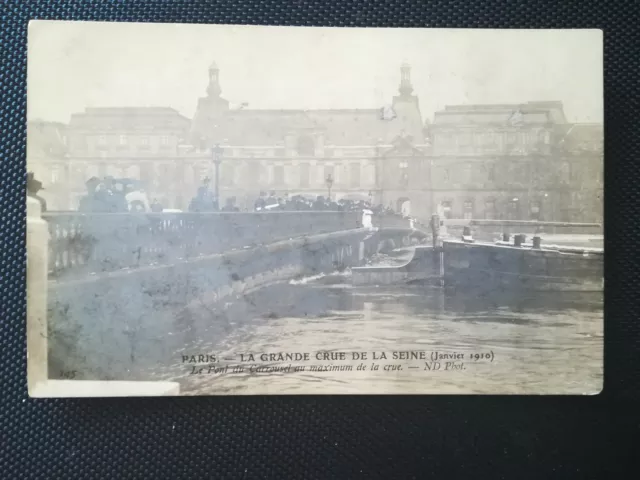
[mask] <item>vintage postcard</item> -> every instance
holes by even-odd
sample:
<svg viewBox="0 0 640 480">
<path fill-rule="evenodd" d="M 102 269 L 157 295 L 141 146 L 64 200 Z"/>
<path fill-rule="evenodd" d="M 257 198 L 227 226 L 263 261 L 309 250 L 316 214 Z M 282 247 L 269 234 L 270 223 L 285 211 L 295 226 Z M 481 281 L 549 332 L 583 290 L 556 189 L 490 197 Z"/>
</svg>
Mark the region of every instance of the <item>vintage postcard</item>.
<svg viewBox="0 0 640 480">
<path fill-rule="evenodd" d="M 596 30 L 489 30 L 326 28 L 34 21 L 29 24 L 27 114 L 28 377 L 32 397 L 105 396 L 307 394 L 597 394 L 603 386 L 603 32 Z"/>
</svg>

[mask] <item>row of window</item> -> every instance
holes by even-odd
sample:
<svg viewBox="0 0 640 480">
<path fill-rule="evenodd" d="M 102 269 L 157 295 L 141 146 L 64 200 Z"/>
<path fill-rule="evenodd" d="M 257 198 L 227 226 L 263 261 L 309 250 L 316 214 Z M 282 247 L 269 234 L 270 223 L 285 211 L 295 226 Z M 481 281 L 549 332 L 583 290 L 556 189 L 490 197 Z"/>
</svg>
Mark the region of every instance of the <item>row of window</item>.
<svg viewBox="0 0 640 480">
<path fill-rule="evenodd" d="M 563 162 L 554 166 L 554 169 L 536 169 L 527 164 L 514 164 L 507 166 L 499 166 L 499 175 L 495 175 L 497 170 L 496 165 L 489 165 L 475 166 L 467 165 L 448 168 L 434 168 L 433 175 L 433 180 L 436 185 L 440 182 L 444 183 L 463 184 L 474 184 L 486 182 L 495 182 L 497 176 L 501 179 L 516 183 L 528 182 L 531 180 L 551 182 L 558 181 L 565 183 L 571 181 L 573 172 L 569 163 Z"/>
<path fill-rule="evenodd" d="M 157 136 L 123 135 L 114 136 L 101 135 L 85 137 L 75 144 L 80 150 L 85 150 L 93 146 L 99 150 L 108 150 L 112 148 L 118 150 L 128 150 L 132 148 L 143 151 L 151 149 L 152 145 L 159 145 L 161 149 L 172 146 L 172 136 Z M 283 157 L 288 156 L 287 151 L 284 147 L 277 147 L 258 151 L 252 149 L 244 151 L 240 148 L 226 149 L 224 155 L 233 157 L 246 156 Z M 325 148 L 322 153 L 322 157 L 361 156 L 371 155 L 373 153 L 365 148 L 358 150 L 350 149 L 346 150 L 335 148 Z M 316 157 L 315 144 L 305 136 L 302 141 L 295 145 L 292 152 L 298 156 L 311 157 Z"/>
<path fill-rule="evenodd" d="M 92 176 L 102 177 L 107 176 L 136 178 L 150 182 L 154 181 L 164 184 L 175 182 L 176 169 L 174 165 L 160 164 L 156 166 L 148 164 L 134 165 L 127 167 L 119 167 L 114 165 L 101 164 L 97 165 L 91 165 L 86 168 L 74 168 L 70 169 L 71 182 L 80 183 Z M 233 185 L 236 180 L 240 180 L 241 184 L 251 184 L 266 183 L 268 179 L 267 167 L 260 165 L 248 169 L 241 179 L 236 179 L 236 170 L 232 165 L 223 163 L 220 167 L 220 180 L 222 185 Z M 300 187 L 309 187 L 312 183 L 317 184 L 317 180 L 312 182 L 312 169 L 310 164 L 300 164 L 295 174 L 298 178 Z M 353 187 L 361 187 L 361 164 L 349 164 L 348 186 Z M 202 166 L 188 170 L 192 173 L 184 173 L 185 179 L 188 183 L 199 180 L 210 174 L 210 167 Z M 272 185 L 285 185 L 287 181 L 285 174 L 285 166 L 277 165 L 273 167 Z M 336 183 L 336 166 L 326 166 L 322 170 L 322 184 Z M 50 183 L 65 182 L 65 167 L 53 167 L 50 171 Z M 295 179 L 289 178 L 289 182 Z M 368 179 L 372 182 L 373 178 Z"/>
<path fill-rule="evenodd" d="M 299 186 L 304 188 L 311 186 L 311 166 L 308 164 L 301 164 L 298 169 L 299 181 Z M 361 166 L 358 164 L 351 164 L 349 167 L 349 181 L 348 183 L 350 187 L 361 187 Z M 273 167 L 273 179 L 272 183 L 276 185 L 285 185 L 286 181 L 285 176 L 285 167 L 282 165 L 277 165 Z M 335 184 L 336 179 L 336 172 L 334 166 L 325 166 L 323 170 L 323 180 L 326 186 Z M 254 182 L 261 178 L 253 178 Z M 262 177 L 266 176 L 266 172 L 264 172 Z M 260 172 L 257 173 L 260 177 Z"/>
<path fill-rule="evenodd" d="M 134 146 L 143 149 L 150 148 L 152 144 L 158 144 L 163 147 L 167 147 L 171 145 L 171 136 L 167 135 L 155 136 L 142 136 L 138 135 L 134 136 L 127 135 L 121 134 L 123 135 L 110 136 L 104 135 L 90 136 L 84 137 L 84 146 L 96 145 L 99 148 L 104 148 L 112 146 L 123 148 Z"/>
<path fill-rule="evenodd" d="M 457 133 L 440 133 L 435 136 L 435 140 L 437 144 L 445 146 L 451 146 L 456 145 L 464 147 L 469 146 L 482 146 L 486 147 L 502 145 L 509 146 L 536 144 L 539 143 L 546 144 L 550 144 L 550 136 L 548 132 L 543 131 L 537 132 L 515 132 L 493 133 L 473 133 L 469 132 Z"/>
<path fill-rule="evenodd" d="M 445 218 L 456 218 L 461 214 L 462 218 L 467 219 L 479 218 L 490 219 L 498 219 L 521 220 L 525 219 L 536 220 L 540 220 L 542 213 L 542 202 L 537 200 L 530 201 L 528 205 L 528 211 L 525 211 L 525 206 L 519 199 L 515 198 L 497 206 L 496 200 L 490 197 L 484 201 L 484 207 L 483 211 L 478 211 L 475 203 L 471 198 L 463 201 L 461 213 L 454 210 L 454 202 L 449 200 L 440 202 L 442 213 Z"/>
<path fill-rule="evenodd" d="M 473 182 L 484 181 L 481 179 L 486 179 L 486 181 L 495 181 L 495 166 L 491 165 L 483 166 L 479 168 L 473 168 L 469 165 L 463 166 L 452 169 L 450 168 L 445 168 L 435 169 L 434 181 L 459 183 L 464 184 Z"/>
<path fill-rule="evenodd" d="M 103 176 L 107 175 L 139 178 L 141 170 L 147 172 L 144 176 L 151 180 L 156 177 L 155 169 L 153 165 L 132 166 L 124 168 L 102 164 L 91 166 L 84 171 L 80 169 L 72 169 L 72 181 L 76 183 L 86 176 Z M 300 164 L 298 170 L 287 177 L 284 165 L 277 165 L 273 167 L 273 175 L 270 183 L 281 185 L 298 181 L 300 187 L 308 187 L 312 184 L 317 184 L 319 180 L 316 173 L 309 164 Z M 236 181 L 252 184 L 267 183 L 268 179 L 267 168 L 261 165 L 248 169 L 242 179 L 235 179 L 235 168 L 231 165 L 223 163 L 220 170 L 221 180 L 224 184 L 232 185 Z M 485 170 L 483 177 L 473 176 L 456 171 L 455 177 L 450 173 L 449 169 L 442 169 L 434 179 L 435 188 L 440 182 L 447 183 L 469 184 L 473 182 L 494 181 L 495 169 L 491 167 Z M 360 164 L 349 164 L 347 180 L 340 183 L 356 189 L 363 185 L 362 168 Z M 336 181 L 336 171 L 334 166 L 325 166 L 322 170 L 322 183 L 326 183 L 329 177 L 334 184 Z M 53 167 L 50 173 L 50 182 L 55 183 L 63 181 L 63 169 L 59 167 Z M 403 168 L 400 173 L 399 182 L 401 186 L 408 187 L 410 178 L 408 169 Z M 159 166 L 157 173 L 158 178 L 167 175 L 171 181 L 173 175 L 163 166 Z M 366 174 L 365 183 L 370 184 L 375 181 L 373 173 L 369 170 Z M 569 181 L 569 172 L 562 168 L 560 178 L 564 181 Z"/>
</svg>

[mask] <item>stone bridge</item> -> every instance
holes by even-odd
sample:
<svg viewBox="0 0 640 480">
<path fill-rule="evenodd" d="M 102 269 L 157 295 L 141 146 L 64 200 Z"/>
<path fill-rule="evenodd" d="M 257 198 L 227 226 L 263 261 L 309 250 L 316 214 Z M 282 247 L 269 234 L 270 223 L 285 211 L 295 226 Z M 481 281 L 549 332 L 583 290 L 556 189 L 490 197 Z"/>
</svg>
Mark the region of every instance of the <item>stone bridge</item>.
<svg viewBox="0 0 640 480">
<path fill-rule="evenodd" d="M 41 216 L 47 223 L 49 232 L 48 249 L 49 253 L 48 276 L 50 280 L 63 281 L 146 267 L 174 265 L 183 262 L 199 262 L 212 255 L 227 255 L 240 251 L 260 253 L 269 245 L 297 245 L 303 240 L 307 246 L 321 243 L 334 242 L 338 238 L 357 238 L 359 233 L 369 232 L 362 229 L 362 214 L 357 212 L 327 211 L 318 212 L 314 211 L 298 212 L 281 211 L 258 213 L 174 213 L 140 214 L 119 213 L 111 214 L 49 213 Z M 413 232 L 409 221 L 399 216 L 374 217 L 374 227 L 378 232 L 373 241 L 405 237 Z M 242 262 L 235 262 L 240 269 L 231 277 L 242 276 Z M 251 262 L 251 253 L 245 253 L 246 261 Z"/>
<path fill-rule="evenodd" d="M 374 217 L 372 229 L 363 227 L 363 218 L 360 212 L 301 212 L 110 214 L 52 213 L 41 215 L 38 202 L 28 200 L 27 242 L 28 322 L 28 356 L 30 392 L 34 391 L 33 382 L 60 382 L 64 372 L 73 371 L 76 379 L 92 381 L 137 380 L 130 372 L 134 367 L 167 363 L 189 340 L 196 343 L 200 335 L 213 338 L 229 334 L 222 311 L 229 305 L 268 286 L 321 273 L 338 272 L 365 264 L 368 258 L 383 249 L 416 243 L 427 244 L 429 226 L 395 215 Z M 566 225 L 535 222 L 497 222 L 489 220 L 445 220 L 441 224 L 452 236 L 461 236 L 467 226 L 479 238 L 512 232 L 540 233 L 541 229 L 549 235 L 580 233 L 584 237 L 601 232 L 601 225 L 581 224 Z M 430 272 L 417 256 L 417 270 L 407 267 L 412 275 L 422 276 Z M 427 254 L 427 246 L 417 251 Z M 154 384 L 148 388 L 164 388 Z"/>
<path fill-rule="evenodd" d="M 44 312 L 48 345 L 48 376 L 52 378 L 68 369 L 85 372 L 83 379 L 105 379 L 106 372 L 119 372 L 118 380 L 126 378 L 129 367 L 143 359 L 160 361 L 174 355 L 165 339 L 181 320 L 175 312 L 190 311 L 190 317 L 211 318 L 211 313 L 223 305 L 266 286 L 306 276 L 338 271 L 363 264 L 367 258 L 386 246 L 410 243 L 412 235 L 425 239 L 425 234 L 411 227 L 409 220 L 399 216 L 373 217 L 374 228 L 363 228 L 361 212 L 306 212 L 109 214 L 48 213 L 41 216 L 33 205 L 28 215 L 30 253 L 37 246 L 46 266 L 39 271 L 40 290 L 46 290 Z"/>
</svg>

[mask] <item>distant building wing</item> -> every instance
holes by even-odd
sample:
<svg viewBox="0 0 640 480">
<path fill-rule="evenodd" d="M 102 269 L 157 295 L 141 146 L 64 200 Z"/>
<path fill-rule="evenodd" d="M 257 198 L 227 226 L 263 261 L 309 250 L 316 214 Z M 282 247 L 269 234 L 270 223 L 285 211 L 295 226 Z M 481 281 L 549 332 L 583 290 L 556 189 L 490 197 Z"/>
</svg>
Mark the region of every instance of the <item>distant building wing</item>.
<svg viewBox="0 0 640 480">
<path fill-rule="evenodd" d="M 27 122 L 27 153 L 29 157 L 64 158 L 67 153 L 67 148 L 65 140 L 67 127 L 63 124 L 55 122 L 36 121 Z"/>
</svg>

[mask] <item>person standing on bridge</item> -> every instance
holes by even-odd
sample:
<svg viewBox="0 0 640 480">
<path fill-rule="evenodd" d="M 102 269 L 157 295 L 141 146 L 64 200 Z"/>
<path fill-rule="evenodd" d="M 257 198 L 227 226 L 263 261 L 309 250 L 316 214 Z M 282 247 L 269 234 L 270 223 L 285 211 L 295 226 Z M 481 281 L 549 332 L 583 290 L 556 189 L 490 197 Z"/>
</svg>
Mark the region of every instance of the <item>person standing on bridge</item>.
<svg viewBox="0 0 640 480">
<path fill-rule="evenodd" d="M 100 180 L 94 176 L 85 182 L 87 192 L 84 196 L 80 198 L 78 210 L 81 212 L 90 212 L 95 211 L 95 201 L 96 189 L 100 184 Z"/>
<path fill-rule="evenodd" d="M 432 232 L 433 247 L 435 248 L 439 245 L 440 225 L 440 219 L 439 215 L 435 214 L 431 217 L 430 223 L 430 227 Z"/>
<path fill-rule="evenodd" d="M 103 180 L 95 189 L 95 193 L 93 194 L 92 211 L 102 213 L 111 213 L 124 212 L 128 211 L 128 206 L 124 197 L 124 192 L 116 192 L 115 181 L 113 177 L 107 175 Z"/>
<path fill-rule="evenodd" d="M 196 195 L 189 204 L 189 212 L 210 212 L 218 210 L 218 206 L 209 189 L 210 180 L 207 176 L 203 181 L 203 185 L 199 187 Z"/>
<path fill-rule="evenodd" d="M 158 198 L 154 198 L 150 206 L 150 210 L 155 213 L 161 213 L 163 210 L 162 204 L 156 199 Z"/>
<path fill-rule="evenodd" d="M 33 172 L 27 172 L 27 195 L 32 198 L 36 199 L 40 203 L 41 209 L 41 213 L 47 212 L 47 204 L 45 199 L 38 194 L 39 190 L 43 190 L 42 184 L 43 183 L 35 179 Z"/>
</svg>

